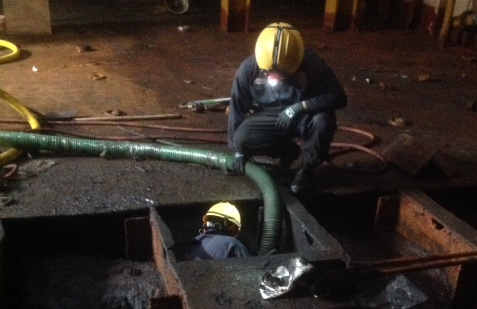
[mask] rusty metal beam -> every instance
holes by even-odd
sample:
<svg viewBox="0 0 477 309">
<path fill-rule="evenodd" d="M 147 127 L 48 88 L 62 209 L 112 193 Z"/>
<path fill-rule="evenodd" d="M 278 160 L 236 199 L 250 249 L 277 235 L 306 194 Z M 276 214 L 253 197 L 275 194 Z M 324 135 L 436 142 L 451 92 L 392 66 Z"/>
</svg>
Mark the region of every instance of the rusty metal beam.
<svg viewBox="0 0 477 309">
<path fill-rule="evenodd" d="M 384 260 L 373 261 L 355 262 L 352 264 L 355 266 L 370 267 L 387 267 L 408 266 L 418 264 L 423 264 L 443 261 L 451 263 L 455 263 L 454 259 L 462 258 L 462 261 L 466 262 L 467 261 L 473 262 L 477 257 L 477 251 L 470 252 L 463 252 L 447 254 L 439 254 L 420 257 L 404 257 L 392 259 Z"/>
<path fill-rule="evenodd" d="M 249 29 L 249 21 L 251 0 L 221 0 L 221 29 L 227 32 L 247 32 Z"/>
<path fill-rule="evenodd" d="M 170 231 L 167 226 L 154 208 L 150 208 L 150 224 L 152 236 L 153 259 L 157 269 L 162 274 L 166 288 L 168 296 L 176 296 L 182 299 L 183 304 L 186 304 L 185 297 L 185 293 L 178 275 L 174 267 L 175 263 L 175 258 L 169 253 L 169 249 L 173 246 L 173 242 Z"/>
<path fill-rule="evenodd" d="M 326 0 L 325 8 L 324 21 L 324 29 L 331 31 L 336 31 L 347 30 L 351 25 L 353 17 L 357 19 L 358 9 L 359 3 L 354 0 Z M 353 16 L 354 13 L 357 16 Z"/>
<path fill-rule="evenodd" d="M 375 227 L 386 227 L 382 229 L 377 228 L 376 233 L 386 231 L 399 235 L 432 255 L 451 254 L 463 252 L 477 252 L 477 231 L 438 204 L 421 191 L 417 190 L 403 190 L 398 197 L 382 197 L 378 203 Z M 451 266 L 444 269 L 451 292 L 451 298 L 456 304 L 473 303 L 477 302 L 477 297 L 465 292 L 471 289 L 477 283 L 477 279 L 474 275 L 476 271 L 475 263 L 468 265 Z"/>
</svg>

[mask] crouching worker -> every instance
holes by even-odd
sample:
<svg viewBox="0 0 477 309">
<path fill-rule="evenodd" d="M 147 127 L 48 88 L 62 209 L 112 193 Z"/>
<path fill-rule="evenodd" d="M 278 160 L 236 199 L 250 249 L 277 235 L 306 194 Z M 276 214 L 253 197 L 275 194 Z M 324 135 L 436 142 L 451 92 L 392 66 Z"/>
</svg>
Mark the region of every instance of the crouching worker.
<svg viewBox="0 0 477 309">
<path fill-rule="evenodd" d="M 201 260 L 220 259 L 236 257 L 246 257 L 251 256 L 246 248 L 237 238 L 239 235 L 241 227 L 241 217 L 239 212 L 235 206 L 229 203 L 220 202 L 211 207 L 203 217 L 203 228 L 199 230 L 200 234 L 193 239 L 190 247 L 185 256 L 185 260 Z"/>
<path fill-rule="evenodd" d="M 261 155 L 279 158 L 282 166 L 289 170 L 293 162 L 301 155 L 302 164 L 290 186 L 291 192 L 297 196 L 312 190 L 312 170 L 328 159 L 331 144 L 337 125 L 335 111 L 347 106 L 347 96 L 341 84 L 332 70 L 320 56 L 312 50 L 305 47 L 302 37 L 298 30 L 288 23 L 279 22 L 268 25 L 260 34 L 255 44 L 255 53 L 242 62 L 236 73 L 232 88 L 228 126 L 228 145 L 234 152 L 234 172 L 239 175 L 245 173 L 245 164 L 251 157 Z M 297 138 L 304 142 L 301 147 L 293 140 Z"/>
</svg>

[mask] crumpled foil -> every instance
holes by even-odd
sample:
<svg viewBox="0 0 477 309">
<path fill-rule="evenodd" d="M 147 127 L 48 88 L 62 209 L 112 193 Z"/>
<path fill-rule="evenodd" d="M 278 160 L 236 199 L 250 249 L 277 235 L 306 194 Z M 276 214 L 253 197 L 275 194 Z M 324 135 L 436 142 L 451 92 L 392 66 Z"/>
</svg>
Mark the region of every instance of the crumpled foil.
<svg viewBox="0 0 477 309">
<path fill-rule="evenodd" d="M 263 299 L 267 299 L 277 297 L 282 295 L 295 289 L 296 287 L 301 286 L 300 280 L 303 276 L 311 271 L 314 267 L 303 258 L 301 257 L 290 259 L 288 267 L 280 266 L 272 273 L 266 272 L 262 277 L 260 288 L 260 292 Z"/>
</svg>

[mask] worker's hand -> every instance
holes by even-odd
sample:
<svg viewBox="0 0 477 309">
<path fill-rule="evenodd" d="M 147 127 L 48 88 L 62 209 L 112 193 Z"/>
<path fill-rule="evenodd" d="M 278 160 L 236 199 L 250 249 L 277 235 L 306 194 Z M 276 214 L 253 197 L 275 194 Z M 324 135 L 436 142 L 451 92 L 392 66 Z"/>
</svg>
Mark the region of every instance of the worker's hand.
<svg viewBox="0 0 477 309">
<path fill-rule="evenodd" d="M 244 174 L 245 170 L 245 164 L 247 160 L 244 154 L 240 153 L 241 152 L 236 152 L 234 155 L 234 163 L 233 168 L 235 173 L 239 175 L 240 175 Z"/>
<path fill-rule="evenodd" d="M 302 102 L 299 102 L 289 106 L 280 113 L 277 120 L 275 124 L 276 127 L 282 130 L 287 130 L 293 127 L 296 123 L 299 118 L 300 115 L 304 112 L 304 108 L 303 107 Z"/>
</svg>

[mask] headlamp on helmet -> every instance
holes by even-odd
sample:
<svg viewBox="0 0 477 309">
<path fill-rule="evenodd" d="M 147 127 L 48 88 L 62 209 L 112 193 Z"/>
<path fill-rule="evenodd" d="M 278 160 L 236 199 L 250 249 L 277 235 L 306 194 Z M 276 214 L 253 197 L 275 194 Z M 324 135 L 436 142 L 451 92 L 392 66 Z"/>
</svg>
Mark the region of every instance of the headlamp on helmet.
<svg viewBox="0 0 477 309">
<path fill-rule="evenodd" d="M 284 79 L 285 79 L 283 75 L 275 72 L 270 72 L 266 74 L 267 76 L 267 82 L 271 87 L 275 87 L 280 84 L 281 84 Z"/>
</svg>

